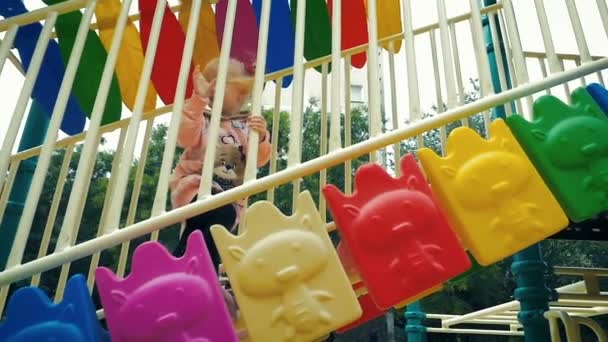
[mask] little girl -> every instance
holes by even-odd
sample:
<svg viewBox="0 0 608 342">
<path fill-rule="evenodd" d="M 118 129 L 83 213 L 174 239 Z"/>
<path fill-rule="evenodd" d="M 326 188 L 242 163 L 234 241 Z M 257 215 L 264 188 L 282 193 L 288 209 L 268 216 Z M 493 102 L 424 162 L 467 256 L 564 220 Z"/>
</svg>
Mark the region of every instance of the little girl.
<svg viewBox="0 0 608 342">
<path fill-rule="evenodd" d="M 178 137 L 178 144 L 185 149 L 170 181 L 172 203 L 174 208 L 186 205 L 197 200 L 198 193 L 206 147 L 211 113 L 208 106 L 213 106 L 216 81 L 219 64 L 218 59 L 213 59 L 201 72 L 198 65 L 193 73 L 194 93 L 185 104 Z M 257 166 L 261 167 L 269 162 L 271 146 L 265 119 L 261 116 L 251 116 L 251 112 L 241 110 L 251 93 L 254 79 L 249 75 L 241 62 L 231 59 L 229 63 L 218 142 L 218 146 L 231 145 L 239 149 L 246 157 L 250 129 L 256 130 L 259 135 L 259 144 Z M 210 232 L 210 227 L 216 224 L 222 225 L 233 232 L 238 225 L 244 204 L 244 198 L 232 204 L 227 205 L 186 220 L 186 228 L 174 253 L 178 257 L 184 253 L 188 237 L 194 230 L 201 230 L 217 272 L 220 259 L 217 249 Z M 213 180 L 213 194 L 226 190 L 226 184 Z M 242 174 L 237 176 L 242 179 Z"/>
</svg>

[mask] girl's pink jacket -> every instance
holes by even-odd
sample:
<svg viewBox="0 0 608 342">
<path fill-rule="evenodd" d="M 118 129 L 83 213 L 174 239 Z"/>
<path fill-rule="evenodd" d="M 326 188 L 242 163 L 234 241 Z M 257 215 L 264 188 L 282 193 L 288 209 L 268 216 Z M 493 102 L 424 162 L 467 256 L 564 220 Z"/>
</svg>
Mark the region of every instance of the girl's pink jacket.
<svg viewBox="0 0 608 342">
<path fill-rule="evenodd" d="M 207 140 L 209 121 L 204 113 L 207 102 L 194 93 L 191 98 L 185 103 L 177 141 L 184 150 L 170 180 L 171 197 L 173 208 L 180 207 L 190 203 L 198 193 Z M 247 153 L 249 130 L 244 119 L 237 120 L 221 120 L 218 144 L 234 144 L 243 146 L 243 152 Z M 265 131 L 259 145 L 257 166 L 261 167 L 268 163 L 271 153 L 271 146 L 268 131 Z M 234 203 L 237 214 L 237 219 L 234 226 L 225 228 L 234 230 L 240 220 L 244 202 L 244 198 Z M 214 187 L 220 187 L 214 183 Z"/>
</svg>

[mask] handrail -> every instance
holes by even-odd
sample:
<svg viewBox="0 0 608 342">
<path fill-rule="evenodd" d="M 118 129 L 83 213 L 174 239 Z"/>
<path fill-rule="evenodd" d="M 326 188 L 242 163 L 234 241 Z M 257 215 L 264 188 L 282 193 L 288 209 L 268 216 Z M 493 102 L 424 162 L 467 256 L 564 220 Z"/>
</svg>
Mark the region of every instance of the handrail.
<svg viewBox="0 0 608 342">
<path fill-rule="evenodd" d="M 405 127 L 384 133 L 372 138 L 305 162 L 296 166 L 282 170 L 272 175 L 260 178 L 213 196 L 147 219 L 108 234 L 84 242 L 64 250 L 29 262 L 25 264 L 15 266 L 0 273 L 0 286 L 9 284 L 93 254 L 160 229 L 165 228 L 182 221 L 186 218 L 195 216 L 222 206 L 292 181 L 316 173 L 320 170 L 335 166 L 385 147 L 469 116 L 473 113 L 480 113 L 518 98 L 522 98 L 598 71 L 608 67 L 608 57 L 581 65 L 577 68 L 550 75 L 542 80 L 518 86 L 500 93 L 487 96 L 479 100 L 447 111 L 440 115 L 417 121 Z"/>
<path fill-rule="evenodd" d="M 566 311 L 555 311 L 551 310 L 545 312 L 544 316 L 549 322 L 551 337 L 552 342 L 561 342 L 560 333 L 558 323 L 558 319 L 562 321 L 565 329 L 566 337 L 568 342 L 581 342 L 581 329 L 582 325 L 586 326 L 592 330 L 598 339 L 598 342 L 608 342 L 608 337 L 600 325 L 595 321 L 586 317 L 576 317 L 570 316 Z"/>
</svg>

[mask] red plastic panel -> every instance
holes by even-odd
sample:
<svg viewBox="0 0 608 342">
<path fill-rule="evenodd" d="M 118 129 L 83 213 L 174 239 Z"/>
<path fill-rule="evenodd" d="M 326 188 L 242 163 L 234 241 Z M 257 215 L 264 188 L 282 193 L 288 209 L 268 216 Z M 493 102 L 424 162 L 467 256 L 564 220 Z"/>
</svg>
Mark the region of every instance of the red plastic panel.
<svg viewBox="0 0 608 342">
<path fill-rule="evenodd" d="M 352 196 L 345 196 L 334 185 L 327 185 L 323 191 L 344 243 L 350 252 L 358 270 L 372 298 L 381 309 L 386 309 L 440 284 L 465 271 L 471 266 L 470 261 L 441 209 L 438 205 L 421 171 L 412 155 L 408 154 L 401 159 L 402 177 L 395 179 L 377 164 L 367 164 L 359 168 L 355 177 L 356 189 Z"/>
<path fill-rule="evenodd" d="M 364 0 L 350 0 L 341 2 L 342 10 L 341 44 L 342 50 L 344 50 L 368 43 L 369 39 L 368 32 L 366 8 Z M 361 68 L 366 64 L 367 58 L 366 52 L 362 52 L 352 56 L 351 65 L 357 68 Z M 327 4 L 331 18 L 333 11 L 333 0 L 328 0 Z"/>
<path fill-rule="evenodd" d="M 185 44 L 185 35 L 177 19 L 167 5 L 163 17 L 161 30 L 151 76 L 153 84 L 157 91 L 159 96 L 165 105 L 173 104 L 178 81 L 180 65 Z M 140 35 L 145 53 L 150 36 L 154 13 L 157 1 L 155 0 L 139 0 L 139 9 L 141 14 L 140 25 Z M 192 70 L 190 70 L 185 96 L 189 97 L 193 92 L 191 76 Z"/>
</svg>

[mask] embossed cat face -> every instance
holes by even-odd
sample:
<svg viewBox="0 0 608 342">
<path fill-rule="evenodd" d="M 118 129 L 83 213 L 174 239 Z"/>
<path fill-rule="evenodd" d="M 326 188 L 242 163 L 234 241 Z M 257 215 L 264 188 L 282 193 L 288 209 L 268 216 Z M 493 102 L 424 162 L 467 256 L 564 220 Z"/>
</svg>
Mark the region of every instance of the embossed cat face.
<svg viewBox="0 0 608 342">
<path fill-rule="evenodd" d="M 540 129 L 535 129 L 531 132 L 538 141 L 545 144 L 547 153 L 550 159 L 556 166 L 567 169 L 571 169 L 585 167 L 595 159 L 608 157 L 608 122 L 591 116 L 579 116 L 577 117 L 571 117 L 558 123 L 547 132 Z"/>
<path fill-rule="evenodd" d="M 316 274 L 322 271 L 326 265 L 329 252 L 322 239 L 311 231 L 301 230 L 283 230 L 269 235 L 253 244 L 247 251 L 238 246 L 232 246 L 228 248 L 231 256 L 238 262 L 237 276 L 244 292 L 251 296 L 262 296 L 277 295 L 285 288 L 293 284 L 307 281 Z"/>
<path fill-rule="evenodd" d="M 124 332 L 130 337 L 137 339 L 144 339 L 181 330 L 185 330 L 205 318 L 206 310 L 212 300 L 210 287 L 205 280 L 195 275 L 199 266 L 198 257 L 192 257 L 188 262 L 188 273 L 172 273 L 152 279 L 138 287 L 130 293 L 122 290 L 115 290 L 111 292 L 112 300 L 121 306 L 117 314 L 130 321 L 129 330 Z"/>
<path fill-rule="evenodd" d="M 454 191 L 458 192 L 458 197 L 462 204 L 469 207 L 479 208 L 497 204 L 504 200 L 506 196 L 510 196 L 516 194 L 524 188 L 527 180 L 530 176 L 530 171 L 526 162 L 521 156 L 505 151 L 490 151 L 470 158 L 458 169 L 445 165 L 440 168 L 445 175 L 453 180 Z M 483 192 L 477 191 L 469 191 L 472 189 L 483 189 Z"/>
<path fill-rule="evenodd" d="M 407 189 L 398 189 L 380 194 L 372 198 L 361 207 L 351 204 L 344 204 L 343 209 L 352 217 L 352 228 L 357 240 L 369 247 L 380 249 L 393 246 L 398 246 L 411 235 L 422 230 L 432 229 L 432 223 L 438 215 L 437 210 L 432 200 L 425 194 L 416 190 L 418 186 L 416 177 L 410 176 L 407 180 Z"/>
</svg>

